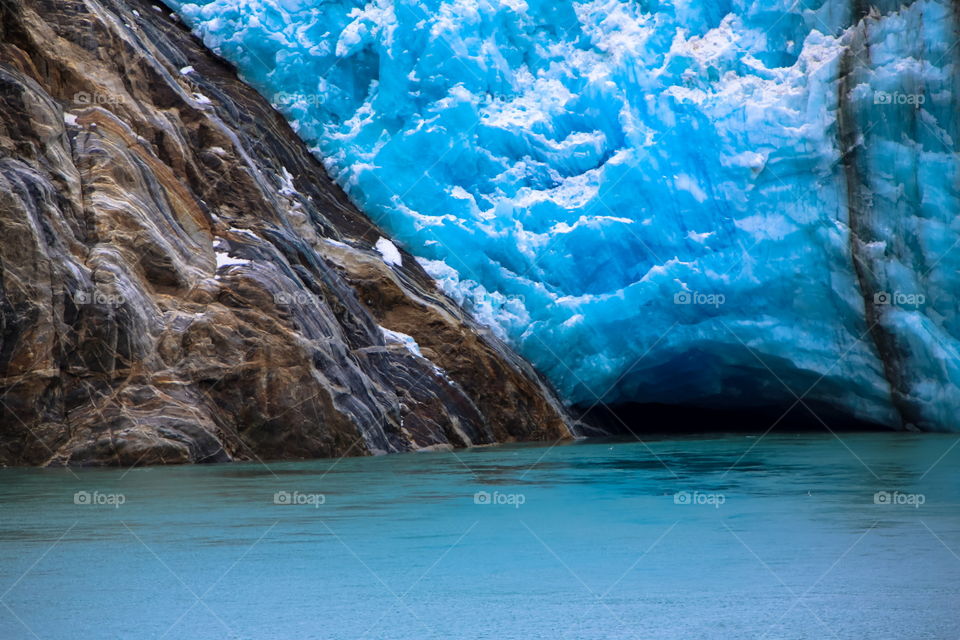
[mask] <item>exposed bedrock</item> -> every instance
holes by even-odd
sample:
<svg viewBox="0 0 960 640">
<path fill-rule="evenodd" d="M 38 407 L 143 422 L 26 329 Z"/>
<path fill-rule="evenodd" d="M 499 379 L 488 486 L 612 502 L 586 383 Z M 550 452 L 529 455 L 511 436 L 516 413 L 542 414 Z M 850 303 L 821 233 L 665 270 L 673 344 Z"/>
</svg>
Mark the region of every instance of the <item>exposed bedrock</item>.
<svg viewBox="0 0 960 640">
<path fill-rule="evenodd" d="M 133 0 L 34 0 L 0 4 L 0 463 L 122 465 L 352 455 L 570 436 L 568 417 L 534 370 L 441 294 L 411 255 L 400 252 L 353 206 L 281 116 L 157 4 Z"/>
</svg>

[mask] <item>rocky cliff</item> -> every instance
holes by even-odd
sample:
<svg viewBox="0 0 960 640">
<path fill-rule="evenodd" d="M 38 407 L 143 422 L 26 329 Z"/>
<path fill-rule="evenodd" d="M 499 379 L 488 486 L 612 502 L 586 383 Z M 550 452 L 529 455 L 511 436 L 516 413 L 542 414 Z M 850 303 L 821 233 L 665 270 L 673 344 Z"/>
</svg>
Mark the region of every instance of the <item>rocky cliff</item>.
<svg viewBox="0 0 960 640">
<path fill-rule="evenodd" d="M 0 463 L 124 465 L 354 455 L 510 441 L 570 437 L 570 426 L 561 407 L 531 368 L 441 294 L 411 256 L 399 250 L 349 202 L 285 121 L 223 61 L 207 50 L 161 4 L 140 0 L 32 0 L 0 3 Z"/>
</svg>

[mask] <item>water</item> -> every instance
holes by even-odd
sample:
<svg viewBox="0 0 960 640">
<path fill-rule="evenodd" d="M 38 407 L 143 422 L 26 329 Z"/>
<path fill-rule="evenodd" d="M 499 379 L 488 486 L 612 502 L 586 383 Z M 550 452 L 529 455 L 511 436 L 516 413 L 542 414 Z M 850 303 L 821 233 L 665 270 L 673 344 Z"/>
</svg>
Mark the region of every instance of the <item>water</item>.
<svg viewBox="0 0 960 640">
<path fill-rule="evenodd" d="M 960 448 L 954 435 L 832 434 L 742 435 L 621 442 L 596 441 L 554 446 L 515 446 L 346 460 L 114 470 L 0 469 L 0 639 L 114 638 L 391 639 L 831 638 L 956 638 L 960 633 L 960 509 Z M 877 491 L 888 491 L 897 504 L 874 504 Z M 77 491 L 102 504 L 74 504 Z"/>
</svg>

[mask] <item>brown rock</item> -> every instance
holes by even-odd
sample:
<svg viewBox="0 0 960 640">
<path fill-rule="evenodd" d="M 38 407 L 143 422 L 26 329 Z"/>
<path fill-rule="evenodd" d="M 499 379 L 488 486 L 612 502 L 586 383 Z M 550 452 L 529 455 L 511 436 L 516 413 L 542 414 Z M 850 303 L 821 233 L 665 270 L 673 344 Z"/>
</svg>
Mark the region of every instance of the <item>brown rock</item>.
<svg viewBox="0 0 960 640">
<path fill-rule="evenodd" d="M 140 0 L 29 0 L 25 3 L 0 3 L 0 463 L 125 465 L 352 455 L 521 440 L 570 438 L 570 427 L 563 409 L 530 366 L 474 323 L 438 290 L 410 255 L 399 269 L 385 264 L 372 246 L 383 233 L 356 210 L 277 112 L 179 24 Z M 414 337 L 423 356 L 386 337 L 379 325 Z M 177 70 L 189 64 L 197 71 L 184 77 Z"/>
</svg>

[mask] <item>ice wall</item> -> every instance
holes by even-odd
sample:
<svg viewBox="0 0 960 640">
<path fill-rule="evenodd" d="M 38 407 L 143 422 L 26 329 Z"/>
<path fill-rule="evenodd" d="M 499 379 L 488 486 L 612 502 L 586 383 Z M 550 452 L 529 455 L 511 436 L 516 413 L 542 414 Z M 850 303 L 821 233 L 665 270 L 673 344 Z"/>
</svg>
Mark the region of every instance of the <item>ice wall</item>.
<svg viewBox="0 0 960 640">
<path fill-rule="evenodd" d="M 210 46 L 238 65 L 244 77 L 271 98 L 359 205 L 417 257 L 447 291 L 534 361 L 571 403 L 664 402 L 723 407 L 831 405 L 854 417 L 897 427 L 960 430 L 958 170 L 959 8 L 946 0 L 923 0 L 902 6 L 894 2 L 699 1 L 413 0 L 362 2 L 307 0 L 167 0 Z"/>
</svg>

